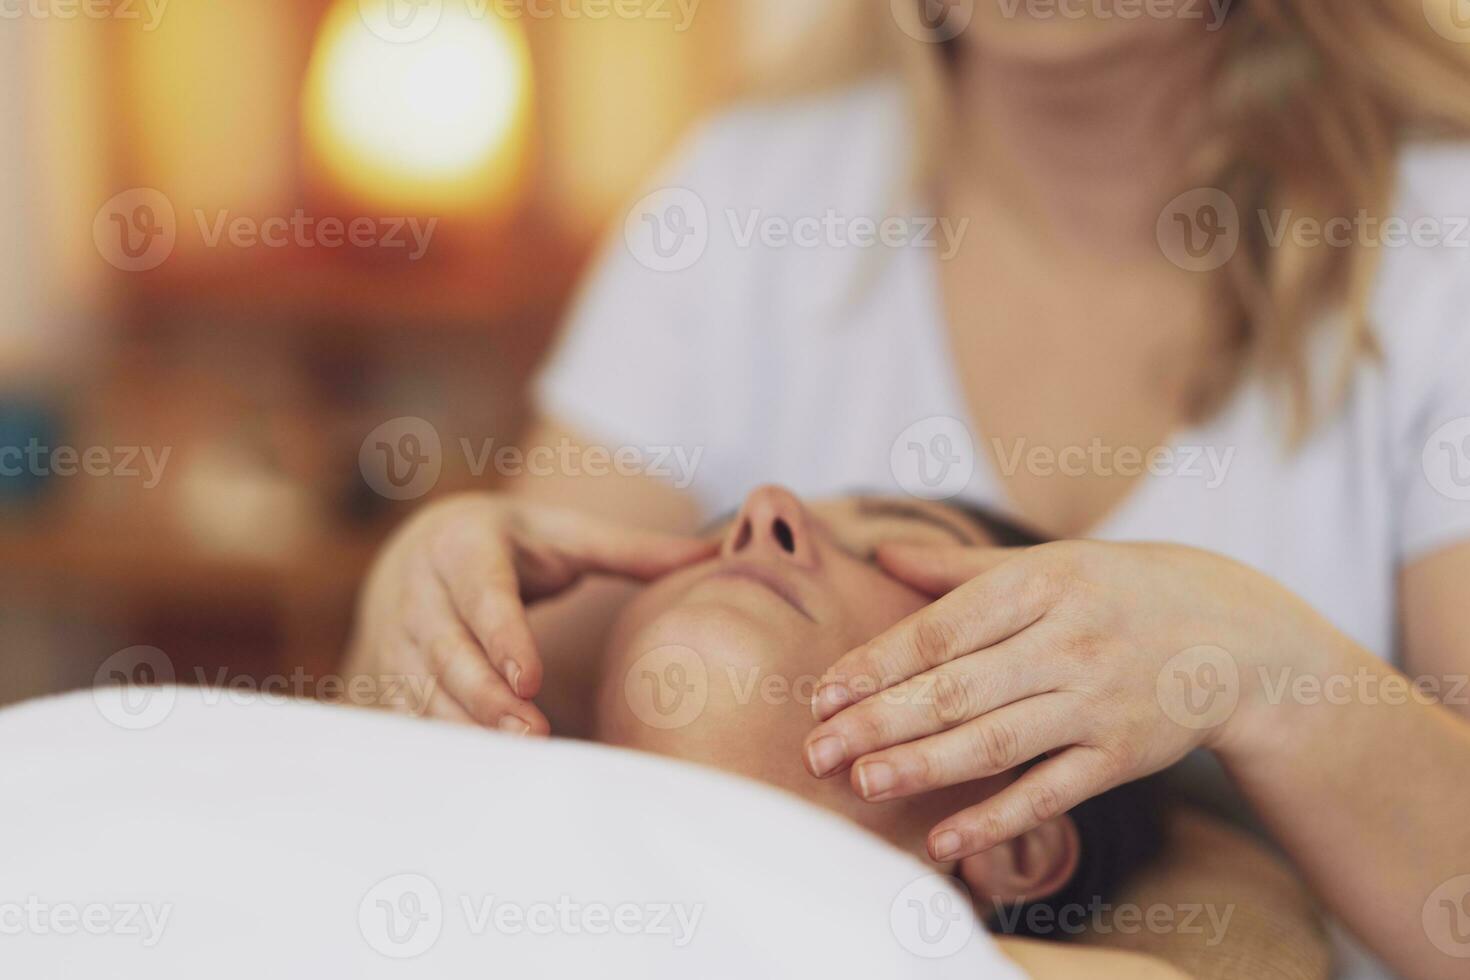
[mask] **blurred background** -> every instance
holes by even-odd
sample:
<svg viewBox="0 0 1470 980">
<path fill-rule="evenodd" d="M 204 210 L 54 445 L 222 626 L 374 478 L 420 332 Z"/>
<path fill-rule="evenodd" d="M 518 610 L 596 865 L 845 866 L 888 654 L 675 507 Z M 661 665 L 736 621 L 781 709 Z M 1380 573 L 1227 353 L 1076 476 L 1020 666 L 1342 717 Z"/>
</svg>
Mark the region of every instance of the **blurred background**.
<svg viewBox="0 0 1470 980">
<path fill-rule="evenodd" d="M 737 93 L 750 76 L 782 58 L 821 5 L 773 0 L 201 0 L 14 0 L 0 7 L 0 585 L 0 703 L 89 684 L 103 659 L 134 644 L 163 648 L 185 680 L 332 670 L 347 637 L 354 592 L 376 546 L 417 502 L 394 502 L 369 487 L 358 462 L 366 438 L 385 422 L 410 415 L 478 446 L 514 442 L 527 417 L 525 391 L 596 243 L 693 118 Z M 493 485 L 458 452 L 446 451 L 438 491 Z"/>
</svg>

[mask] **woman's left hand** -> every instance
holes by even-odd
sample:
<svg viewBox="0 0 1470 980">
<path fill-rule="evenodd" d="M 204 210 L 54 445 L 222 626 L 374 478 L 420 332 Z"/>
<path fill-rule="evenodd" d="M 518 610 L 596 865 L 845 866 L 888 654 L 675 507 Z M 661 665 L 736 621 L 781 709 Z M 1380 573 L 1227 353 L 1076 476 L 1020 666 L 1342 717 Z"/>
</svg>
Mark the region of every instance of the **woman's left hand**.
<svg viewBox="0 0 1470 980">
<path fill-rule="evenodd" d="M 939 823 L 928 836 L 928 851 L 936 861 L 958 860 L 1009 840 L 1115 786 L 1157 772 L 1201 745 L 1219 750 L 1271 738 L 1259 720 L 1270 678 L 1303 663 L 1337 634 L 1304 603 L 1266 576 L 1209 552 L 1172 545 L 1059 542 L 1024 550 L 884 547 L 878 557 L 888 572 L 938 600 L 837 661 L 819 683 L 812 709 L 819 724 L 805 742 L 807 768 L 823 778 L 852 768 L 852 787 L 870 802 L 897 798 L 998 774 L 1041 756 L 1049 756 L 996 795 Z"/>
</svg>

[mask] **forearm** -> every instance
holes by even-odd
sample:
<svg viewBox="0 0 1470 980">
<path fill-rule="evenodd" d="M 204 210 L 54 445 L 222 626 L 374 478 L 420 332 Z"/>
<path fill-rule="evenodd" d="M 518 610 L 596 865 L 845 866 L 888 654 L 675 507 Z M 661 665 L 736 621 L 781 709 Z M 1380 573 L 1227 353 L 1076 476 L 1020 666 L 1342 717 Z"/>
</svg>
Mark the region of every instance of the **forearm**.
<svg viewBox="0 0 1470 980">
<path fill-rule="evenodd" d="M 1310 669 L 1265 671 L 1263 700 L 1240 715 L 1235 735 L 1217 747 L 1225 766 L 1324 903 L 1401 974 L 1426 977 L 1462 977 L 1466 960 L 1453 958 L 1440 948 L 1449 940 L 1448 926 L 1437 946 L 1426 930 L 1425 907 L 1433 892 L 1450 879 L 1470 872 L 1470 723 L 1412 689 L 1407 678 L 1340 636 L 1312 653 Z"/>
</svg>

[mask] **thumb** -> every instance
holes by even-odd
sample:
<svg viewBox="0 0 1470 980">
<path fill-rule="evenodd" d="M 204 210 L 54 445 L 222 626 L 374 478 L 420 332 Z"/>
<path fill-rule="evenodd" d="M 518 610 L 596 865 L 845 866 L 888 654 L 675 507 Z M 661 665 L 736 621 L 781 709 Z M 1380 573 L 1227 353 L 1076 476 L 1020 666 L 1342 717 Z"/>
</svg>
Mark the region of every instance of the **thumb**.
<svg viewBox="0 0 1470 980">
<path fill-rule="evenodd" d="M 621 576 L 639 580 L 648 580 L 713 556 L 720 546 L 718 541 L 628 527 L 622 524 L 563 511 L 540 513 L 535 530 L 538 536 L 579 572 L 590 572 Z"/>
<path fill-rule="evenodd" d="M 904 544 L 879 545 L 877 556 L 880 566 L 891 575 L 922 593 L 938 597 L 1019 555 L 1027 549 L 1020 548 L 969 548 L 949 545 L 939 546 Z"/>
</svg>

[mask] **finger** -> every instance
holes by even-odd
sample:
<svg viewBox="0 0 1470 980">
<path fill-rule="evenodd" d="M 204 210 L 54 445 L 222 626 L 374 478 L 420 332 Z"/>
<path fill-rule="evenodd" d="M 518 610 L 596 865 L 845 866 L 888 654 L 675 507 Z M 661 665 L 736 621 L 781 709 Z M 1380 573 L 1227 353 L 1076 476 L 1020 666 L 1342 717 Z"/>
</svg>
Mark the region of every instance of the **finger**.
<svg viewBox="0 0 1470 980">
<path fill-rule="evenodd" d="M 880 545 L 877 550 L 878 564 L 888 573 L 919 591 L 935 597 L 941 596 L 986 572 L 1020 555 L 1028 549 L 1016 548 L 973 548 L 892 543 Z"/>
<path fill-rule="evenodd" d="M 503 677 L 516 697 L 531 699 L 540 691 L 543 670 L 521 597 L 516 573 L 497 530 L 465 528 L 463 534 L 439 542 L 433 551 L 433 572 L 438 595 L 449 597 L 449 606 L 445 606 L 432 595 L 422 595 L 420 602 L 435 620 L 449 619 L 466 627 L 490 665 Z"/>
<path fill-rule="evenodd" d="M 1000 565 L 908 617 L 869 642 L 847 653 L 825 673 L 812 702 L 813 716 L 822 722 L 865 697 L 970 653 L 987 649 L 1038 622 L 1052 599 L 1045 576 L 1027 576 L 1029 561 L 1019 560 Z"/>
<path fill-rule="evenodd" d="M 1121 780 L 1112 779 L 1106 755 L 1102 750 L 1092 746 L 1075 746 L 1037 765 L 1013 784 L 979 805 L 966 809 L 935 826 L 928 839 L 928 851 L 935 861 L 958 860 L 981 852 L 1021 835 L 1066 812 L 1078 804 L 1117 785 Z"/>
<path fill-rule="evenodd" d="M 647 581 L 714 555 L 720 546 L 718 541 L 644 530 L 588 516 L 574 511 L 557 509 L 538 509 L 527 512 L 523 531 L 513 532 L 518 541 L 533 550 L 552 549 L 579 573 L 593 572 Z"/>
<path fill-rule="evenodd" d="M 1015 702 L 948 731 L 860 758 L 852 768 L 852 788 L 866 801 L 876 802 L 905 797 L 1003 773 L 1058 747 L 1072 745 L 1086 734 L 1079 710 L 1080 697 L 1056 692 Z"/>
<path fill-rule="evenodd" d="M 1051 660 L 1037 656 L 1029 633 L 1023 633 L 987 650 L 982 670 L 969 660 L 953 661 L 860 701 L 814 728 L 804 743 L 808 770 L 818 778 L 833 775 L 865 755 L 943 732 L 1008 704 L 1055 689 L 1057 682 Z"/>
<path fill-rule="evenodd" d="M 473 718 L 451 697 L 441 690 L 434 690 L 430 696 L 424 713 L 425 717 L 456 724 L 471 726 L 476 724 Z"/>
<path fill-rule="evenodd" d="M 427 656 L 444 690 L 480 725 L 515 734 L 549 735 L 550 726 L 542 713 L 532 704 L 516 696 L 505 679 L 491 667 L 484 655 L 460 625 L 456 624 L 443 632 L 433 641 Z"/>
</svg>

